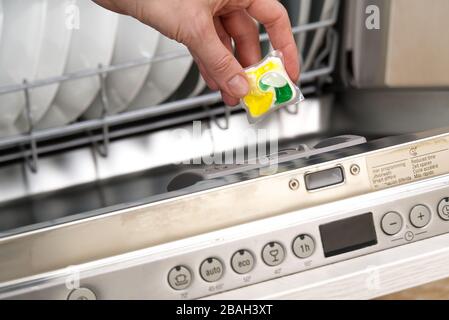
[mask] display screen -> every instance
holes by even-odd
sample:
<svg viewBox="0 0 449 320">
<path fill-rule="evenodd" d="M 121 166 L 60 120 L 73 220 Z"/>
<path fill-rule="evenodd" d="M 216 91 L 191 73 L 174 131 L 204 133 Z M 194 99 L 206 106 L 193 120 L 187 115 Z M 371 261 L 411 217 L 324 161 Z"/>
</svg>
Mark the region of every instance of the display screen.
<svg viewBox="0 0 449 320">
<path fill-rule="evenodd" d="M 337 221 L 322 225 L 319 228 L 325 257 L 330 257 L 356 250 L 377 244 L 377 238 L 374 225 L 372 212 L 361 215 Z"/>
</svg>

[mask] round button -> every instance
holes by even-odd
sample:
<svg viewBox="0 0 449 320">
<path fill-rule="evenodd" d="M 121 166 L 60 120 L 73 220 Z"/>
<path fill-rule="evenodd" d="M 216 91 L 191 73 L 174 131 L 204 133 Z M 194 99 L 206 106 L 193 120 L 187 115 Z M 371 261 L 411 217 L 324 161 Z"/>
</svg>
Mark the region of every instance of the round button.
<svg viewBox="0 0 449 320">
<path fill-rule="evenodd" d="M 315 244 L 313 239 L 310 235 L 302 234 L 295 238 L 295 239 L 292 246 L 294 254 L 299 258 L 303 258 L 302 259 L 310 257 L 313 253 L 315 249 Z"/>
<path fill-rule="evenodd" d="M 438 213 L 440 217 L 444 220 L 449 221 L 449 197 L 442 200 L 441 200 L 438 206 Z"/>
<path fill-rule="evenodd" d="M 224 270 L 223 269 L 223 265 L 219 259 L 215 258 L 208 258 L 201 263 L 200 270 L 200 274 L 203 279 L 208 282 L 214 282 L 219 280 L 223 275 Z"/>
<path fill-rule="evenodd" d="M 431 212 L 429 208 L 423 205 L 418 205 L 414 207 L 413 207 L 410 213 L 410 220 L 411 224 L 417 228 L 422 228 L 429 224 L 429 223 L 431 219 Z"/>
<path fill-rule="evenodd" d="M 402 229 L 403 221 L 402 217 L 399 213 L 395 212 L 387 212 L 383 217 L 381 221 L 381 227 L 384 233 L 391 236 L 396 234 Z"/>
<path fill-rule="evenodd" d="M 79 288 L 72 290 L 69 294 L 66 300 L 95 300 L 97 299 L 96 296 L 93 291 L 87 288 Z"/>
<path fill-rule="evenodd" d="M 247 250 L 240 250 L 235 253 L 234 254 L 231 259 L 231 264 L 234 271 L 239 274 L 245 274 L 249 272 L 253 269 L 255 261 L 253 255 Z"/>
<path fill-rule="evenodd" d="M 284 249 L 282 245 L 276 242 L 271 242 L 267 244 L 263 247 L 262 254 L 262 258 L 265 264 L 269 266 L 276 266 L 282 263 L 285 257 L 285 253 Z"/>
<path fill-rule="evenodd" d="M 181 290 L 185 289 L 189 287 L 192 281 L 192 278 L 191 273 L 189 269 L 183 266 L 177 266 L 173 268 L 169 271 L 168 280 L 169 284 L 173 289 L 177 290 Z"/>
</svg>

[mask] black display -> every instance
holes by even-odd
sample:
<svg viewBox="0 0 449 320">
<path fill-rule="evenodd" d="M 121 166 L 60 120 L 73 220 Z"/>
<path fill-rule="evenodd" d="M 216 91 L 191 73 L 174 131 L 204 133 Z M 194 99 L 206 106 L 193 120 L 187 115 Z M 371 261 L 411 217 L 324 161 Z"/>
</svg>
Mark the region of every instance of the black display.
<svg viewBox="0 0 449 320">
<path fill-rule="evenodd" d="M 325 257 L 330 257 L 356 250 L 377 244 L 377 238 L 374 225 L 372 212 L 361 215 L 337 221 L 322 225 L 319 227 Z"/>
</svg>

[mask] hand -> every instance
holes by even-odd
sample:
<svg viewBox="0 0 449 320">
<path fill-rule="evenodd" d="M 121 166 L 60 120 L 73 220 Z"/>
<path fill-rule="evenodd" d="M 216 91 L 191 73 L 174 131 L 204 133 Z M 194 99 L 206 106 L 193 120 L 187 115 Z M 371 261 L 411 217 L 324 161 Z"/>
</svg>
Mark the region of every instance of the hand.
<svg viewBox="0 0 449 320">
<path fill-rule="evenodd" d="M 292 34 L 288 15 L 284 7 L 276 0 L 94 0 L 100 5 L 116 12 L 129 15 L 156 29 L 166 36 L 187 46 L 198 66 L 203 77 L 211 89 L 221 91 L 224 102 L 232 106 L 238 104 L 240 98 L 244 97 L 249 92 L 249 86 L 242 68 L 261 61 L 258 27 L 255 20 L 264 25 L 268 33 L 273 47 L 283 53 L 287 71 L 291 79 L 296 82 L 299 77 L 299 65 L 297 48 Z M 231 39 L 235 41 L 235 55 L 234 57 Z"/>
</svg>

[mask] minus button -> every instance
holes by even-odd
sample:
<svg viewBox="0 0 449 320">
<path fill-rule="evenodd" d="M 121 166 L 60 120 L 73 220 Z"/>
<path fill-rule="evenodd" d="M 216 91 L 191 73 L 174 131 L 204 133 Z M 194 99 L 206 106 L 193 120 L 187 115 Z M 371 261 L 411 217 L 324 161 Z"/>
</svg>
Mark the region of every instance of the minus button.
<svg viewBox="0 0 449 320">
<path fill-rule="evenodd" d="M 386 234 L 390 236 L 396 235 L 402 229 L 403 221 L 402 217 L 399 213 L 395 212 L 388 212 L 382 217 L 381 224 L 382 231 Z"/>
</svg>

